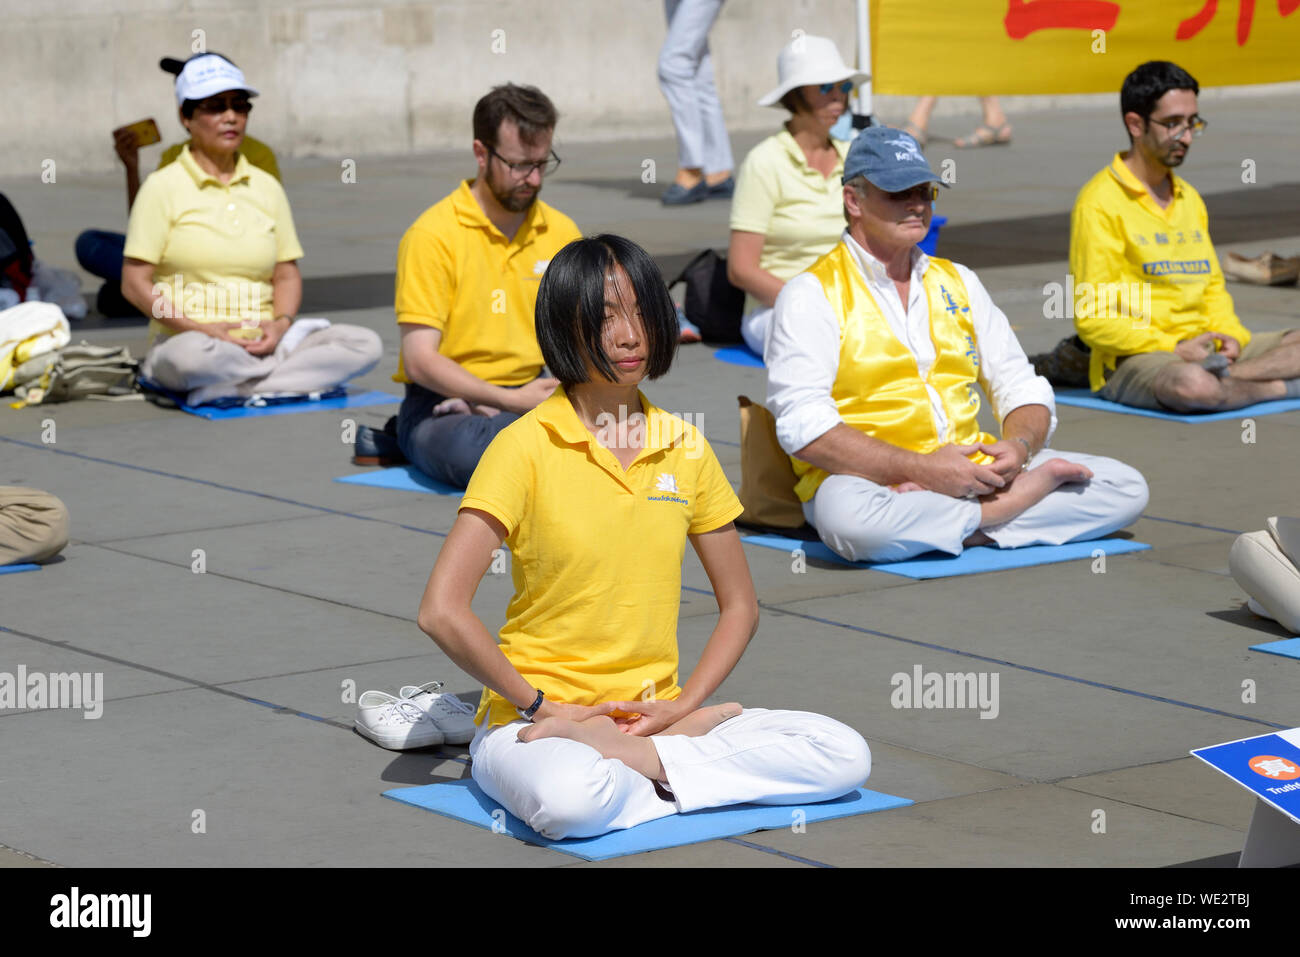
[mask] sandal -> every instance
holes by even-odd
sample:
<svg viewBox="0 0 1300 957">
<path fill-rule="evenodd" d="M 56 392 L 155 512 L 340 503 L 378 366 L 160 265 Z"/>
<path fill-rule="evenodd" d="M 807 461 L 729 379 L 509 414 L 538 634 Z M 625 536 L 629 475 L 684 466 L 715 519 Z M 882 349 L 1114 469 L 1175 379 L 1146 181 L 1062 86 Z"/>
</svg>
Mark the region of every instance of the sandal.
<svg viewBox="0 0 1300 957">
<path fill-rule="evenodd" d="M 917 142 L 919 146 L 923 148 L 927 145 L 928 139 L 925 131 L 909 122 L 902 127 L 903 131 L 912 136 Z"/>
<path fill-rule="evenodd" d="M 1010 144 L 1012 137 L 1012 129 L 1010 124 L 1004 124 L 1001 128 L 995 129 L 986 125 L 980 125 L 968 135 L 955 140 L 954 145 L 958 148 L 963 149 Z"/>
</svg>

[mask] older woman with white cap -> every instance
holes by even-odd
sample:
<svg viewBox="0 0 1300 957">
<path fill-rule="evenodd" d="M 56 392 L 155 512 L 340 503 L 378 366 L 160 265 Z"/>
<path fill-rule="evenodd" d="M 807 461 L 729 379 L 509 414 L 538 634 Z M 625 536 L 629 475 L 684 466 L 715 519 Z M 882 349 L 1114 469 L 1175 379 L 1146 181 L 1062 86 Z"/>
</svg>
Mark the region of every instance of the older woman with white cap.
<svg viewBox="0 0 1300 957">
<path fill-rule="evenodd" d="M 753 147 L 739 170 L 731 213 L 727 278 L 747 293 L 741 330 L 747 346 L 761 355 L 775 300 L 783 285 L 835 246 L 844 227 L 840 179 L 849 142 L 832 139 L 830 130 L 848 108 L 848 93 L 865 75 L 846 66 L 833 40 L 802 34 L 788 43 L 778 56 L 779 85 L 757 102 L 761 105 L 782 107 L 791 113 L 782 130 Z"/>
<path fill-rule="evenodd" d="M 231 61 L 214 53 L 190 58 L 177 76 L 176 91 L 181 121 L 192 137 L 176 161 L 150 175 L 140 188 L 132 208 L 124 252 L 122 295 L 151 317 L 151 347 L 142 365 L 141 376 L 197 405 L 221 398 L 323 392 L 371 369 L 382 355 L 382 344 L 374 331 L 317 319 L 294 323 L 302 299 L 302 281 L 297 262 L 302 256 L 287 198 L 276 178 L 251 164 L 241 150 L 252 97 L 258 95 Z"/>
</svg>

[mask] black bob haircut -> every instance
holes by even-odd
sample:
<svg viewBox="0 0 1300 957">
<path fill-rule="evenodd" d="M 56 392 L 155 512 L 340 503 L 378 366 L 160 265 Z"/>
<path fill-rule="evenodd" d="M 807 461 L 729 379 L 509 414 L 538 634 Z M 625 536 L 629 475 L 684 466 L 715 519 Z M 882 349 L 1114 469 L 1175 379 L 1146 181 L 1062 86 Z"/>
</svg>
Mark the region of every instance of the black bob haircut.
<svg viewBox="0 0 1300 957">
<path fill-rule="evenodd" d="M 1194 93 L 1199 93 L 1199 84 L 1190 74 L 1172 62 L 1166 61 L 1148 61 L 1135 68 L 1124 80 L 1120 95 L 1121 117 L 1132 111 L 1145 120 L 1151 116 L 1159 99 L 1170 90 L 1189 90 Z"/>
<path fill-rule="evenodd" d="M 615 234 L 603 234 L 570 242 L 549 263 L 541 280 L 535 311 L 536 334 L 548 370 L 566 387 L 589 381 L 586 357 L 607 381 L 617 381 L 617 374 L 604 350 L 603 333 L 606 312 L 607 276 L 620 266 L 627 275 L 644 328 L 647 378 L 654 380 L 668 372 L 676 351 L 680 332 L 676 311 L 663 276 L 651 256 L 638 244 Z"/>
</svg>

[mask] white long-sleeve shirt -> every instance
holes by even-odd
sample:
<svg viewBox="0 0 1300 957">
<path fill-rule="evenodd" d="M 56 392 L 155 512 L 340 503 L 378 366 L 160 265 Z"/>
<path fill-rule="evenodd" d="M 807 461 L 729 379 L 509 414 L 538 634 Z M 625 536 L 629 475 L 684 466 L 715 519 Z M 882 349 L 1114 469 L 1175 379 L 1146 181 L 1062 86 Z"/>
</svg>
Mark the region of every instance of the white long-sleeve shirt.
<svg viewBox="0 0 1300 957">
<path fill-rule="evenodd" d="M 839 322 L 818 280 L 805 272 L 786 283 L 777 298 L 765 348 L 768 377 L 767 406 L 776 419 L 778 440 L 786 452 L 792 455 L 842 422 L 831 392 L 838 370 L 840 347 Z M 1017 407 L 1035 404 L 1047 407 L 1052 418 L 1045 444 L 1056 430 L 1057 421 L 1053 390 L 1046 379 L 1035 374 L 1006 317 L 971 270 L 954 263 L 967 289 L 980 365 L 993 393 L 989 397 L 999 424 Z M 929 305 L 921 279 L 930 258 L 914 247 L 908 302 L 905 309 L 884 264 L 861 247 L 846 230 L 842 237 L 896 337 L 916 358 L 919 377 L 924 381 L 937 357 L 930 331 Z M 927 384 L 937 435 L 947 434 L 948 420 L 939 394 Z"/>
</svg>

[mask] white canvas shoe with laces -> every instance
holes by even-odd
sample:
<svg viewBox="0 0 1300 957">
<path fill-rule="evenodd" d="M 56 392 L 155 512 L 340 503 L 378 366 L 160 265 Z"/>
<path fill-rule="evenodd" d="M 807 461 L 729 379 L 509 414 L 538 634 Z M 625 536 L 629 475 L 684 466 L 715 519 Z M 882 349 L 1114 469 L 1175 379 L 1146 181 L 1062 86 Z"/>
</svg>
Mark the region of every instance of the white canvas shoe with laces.
<svg viewBox="0 0 1300 957">
<path fill-rule="evenodd" d="M 358 732 L 386 749 L 403 750 L 426 747 L 442 744 L 446 738 L 424 709 L 407 700 L 379 691 L 371 690 L 363 693 L 358 701 L 359 713 L 353 724 Z"/>
<path fill-rule="evenodd" d="M 450 693 L 439 695 L 438 690 L 444 686 L 441 681 L 433 681 L 417 686 L 403 686 L 399 692 L 399 697 L 410 702 L 425 712 L 443 734 L 447 744 L 468 744 L 477 730 L 473 720 L 475 709 Z"/>
</svg>

